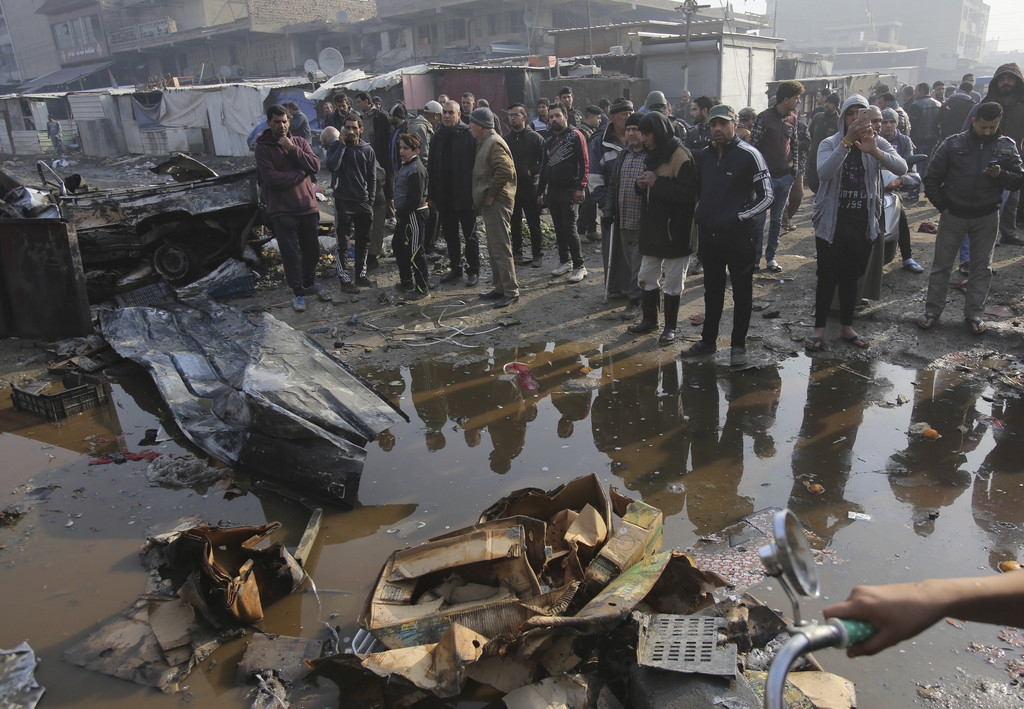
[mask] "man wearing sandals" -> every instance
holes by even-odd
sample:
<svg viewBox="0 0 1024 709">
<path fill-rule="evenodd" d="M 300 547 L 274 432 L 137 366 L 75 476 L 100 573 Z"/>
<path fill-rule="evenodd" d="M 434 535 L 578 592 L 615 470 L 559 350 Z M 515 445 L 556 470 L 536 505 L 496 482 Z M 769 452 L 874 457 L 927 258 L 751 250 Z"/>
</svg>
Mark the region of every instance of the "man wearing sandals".
<svg viewBox="0 0 1024 709">
<path fill-rule="evenodd" d="M 987 328 L 983 319 L 985 303 L 992 278 L 991 262 L 998 231 L 999 211 L 1004 190 L 1018 191 L 1024 183 L 1021 160 L 1014 140 L 998 133 L 1003 107 L 994 101 L 979 106 L 968 130 L 951 136 L 941 144 L 932 157 L 924 180 L 925 194 L 941 215 L 937 234 L 924 314 L 917 321 L 922 329 L 930 329 L 943 312 L 953 263 L 965 234 L 969 240 L 971 256 L 964 307 L 964 316 L 970 332 L 980 335 Z"/>
<path fill-rule="evenodd" d="M 876 107 L 869 108 L 866 98 L 855 94 L 846 100 L 840 110 L 839 132 L 821 142 L 816 160 L 820 185 L 814 201 L 812 220 L 814 225 L 817 261 L 815 307 L 815 330 L 804 342 L 810 352 L 825 349 L 824 339 L 828 315 L 834 295 L 838 290 L 841 339 L 856 347 L 868 348 L 868 340 L 856 332 L 852 326 L 857 294 L 857 281 L 865 272 L 874 241 L 879 237 L 879 225 L 882 212 L 882 168 L 901 176 L 907 172 L 907 164 L 892 145 L 879 135 L 882 119 L 881 111 Z"/>
</svg>

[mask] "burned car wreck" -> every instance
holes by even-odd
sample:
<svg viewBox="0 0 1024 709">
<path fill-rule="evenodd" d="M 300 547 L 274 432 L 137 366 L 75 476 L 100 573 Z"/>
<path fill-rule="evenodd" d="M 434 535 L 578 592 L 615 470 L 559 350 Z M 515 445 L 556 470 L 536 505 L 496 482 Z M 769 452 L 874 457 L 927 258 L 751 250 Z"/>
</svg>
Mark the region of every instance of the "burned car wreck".
<svg viewBox="0 0 1024 709">
<path fill-rule="evenodd" d="M 230 257 L 254 262 L 257 256 L 247 245 L 253 230 L 261 221 L 255 169 L 222 176 L 187 155 L 176 155 L 151 169 L 154 173 L 170 175 L 175 183 L 111 189 L 90 189 L 78 174 L 63 178 L 44 162 L 36 163 L 43 185 L 42 189 L 28 188 L 11 175 L 0 170 L 0 212 L 4 217 L 63 218 L 74 226 L 85 270 L 90 300 L 95 302 L 160 277 L 175 285 L 188 283 Z"/>
</svg>

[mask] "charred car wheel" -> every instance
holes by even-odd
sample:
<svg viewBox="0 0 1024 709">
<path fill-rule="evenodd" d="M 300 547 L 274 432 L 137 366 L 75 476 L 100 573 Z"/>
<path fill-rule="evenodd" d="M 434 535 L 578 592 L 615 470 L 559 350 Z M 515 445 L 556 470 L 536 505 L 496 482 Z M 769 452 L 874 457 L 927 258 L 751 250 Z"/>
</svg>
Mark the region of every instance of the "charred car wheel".
<svg viewBox="0 0 1024 709">
<path fill-rule="evenodd" d="M 152 262 L 155 270 L 169 282 L 176 285 L 189 282 L 196 276 L 200 265 L 199 260 L 193 251 L 180 243 L 166 242 L 158 247 L 153 254 Z"/>
</svg>

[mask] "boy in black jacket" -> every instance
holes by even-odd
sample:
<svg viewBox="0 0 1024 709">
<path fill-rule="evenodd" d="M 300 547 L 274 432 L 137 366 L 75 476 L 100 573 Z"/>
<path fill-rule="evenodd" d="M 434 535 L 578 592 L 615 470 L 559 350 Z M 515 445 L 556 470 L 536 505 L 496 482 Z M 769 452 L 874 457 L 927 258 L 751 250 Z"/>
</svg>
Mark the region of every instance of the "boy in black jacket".
<svg viewBox="0 0 1024 709">
<path fill-rule="evenodd" d="M 396 174 L 395 187 L 395 208 L 397 221 L 393 245 L 400 276 L 400 289 L 407 293 L 406 300 L 418 300 L 428 296 L 427 265 L 423 245 L 426 224 L 427 206 L 427 170 L 420 160 L 421 140 L 419 134 L 401 134 L 398 140 L 398 152 L 401 164 Z"/>
</svg>

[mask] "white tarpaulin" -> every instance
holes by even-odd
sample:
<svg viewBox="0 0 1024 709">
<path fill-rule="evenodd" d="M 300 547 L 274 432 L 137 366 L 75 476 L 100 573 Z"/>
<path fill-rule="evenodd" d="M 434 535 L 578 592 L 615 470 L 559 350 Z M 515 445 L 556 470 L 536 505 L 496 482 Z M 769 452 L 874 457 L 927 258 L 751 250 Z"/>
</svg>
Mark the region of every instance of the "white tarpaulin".
<svg viewBox="0 0 1024 709">
<path fill-rule="evenodd" d="M 319 88 L 313 92 L 305 92 L 305 97 L 312 101 L 321 101 L 327 99 L 337 87 L 341 86 L 349 82 L 363 78 L 367 75 L 361 70 L 355 69 L 346 69 L 321 84 Z"/>
<path fill-rule="evenodd" d="M 203 91 L 199 91 L 188 89 L 164 89 L 162 93 L 163 97 L 160 123 L 165 127 L 204 128 L 208 127 L 207 108 Z"/>
<path fill-rule="evenodd" d="M 270 92 L 269 87 L 261 87 L 242 85 L 227 85 L 220 90 L 223 96 L 222 116 L 224 127 L 231 132 L 240 134 L 244 137 L 248 135 L 254 125 L 258 123 L 264 115 L 264 101 Z M 211 125 L 214 118 L 211 112 Z"/>
</svg>

